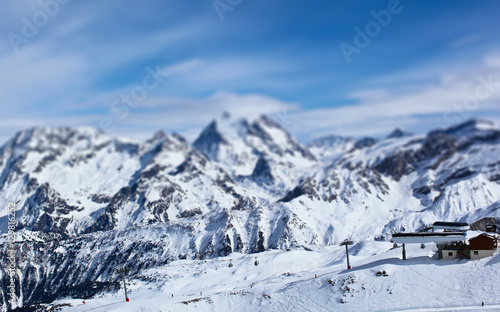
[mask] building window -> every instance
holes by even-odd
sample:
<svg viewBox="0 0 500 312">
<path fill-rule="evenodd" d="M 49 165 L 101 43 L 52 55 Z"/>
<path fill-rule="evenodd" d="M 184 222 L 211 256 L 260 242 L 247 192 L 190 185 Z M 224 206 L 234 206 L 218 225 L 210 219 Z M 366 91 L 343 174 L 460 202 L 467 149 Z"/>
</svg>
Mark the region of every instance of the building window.
<svg viewBox="0 0 500 312">
<path fill-rule="evenodd" d="M 448 256 L 451 256 L 449 257 L 453 256 L 453 252 L 448 252 Z"/>
<path fill-rule="evenodd" d="M 474 255 L 479 255 L 479 252 L 478 251 L 474 251 Z"/>
</svg>

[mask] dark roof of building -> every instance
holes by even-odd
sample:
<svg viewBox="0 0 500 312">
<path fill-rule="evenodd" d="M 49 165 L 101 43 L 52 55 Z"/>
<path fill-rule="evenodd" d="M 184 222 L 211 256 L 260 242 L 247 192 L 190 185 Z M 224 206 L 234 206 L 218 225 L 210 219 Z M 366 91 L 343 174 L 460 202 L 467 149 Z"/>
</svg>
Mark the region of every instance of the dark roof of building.
<svg viewBox="0 0 500 312">
<path fill-rule="evenodd" d="M 438 236 L 442 237 L 451 236 L 465 236 L 466 234 L 462 232 L 437 232 L 425 233 L 419 232 L 417 233 L 394 233 L 393 232 L 392 237 L 421 237 Z"/>
<path fill-rule="evenodd" d="M 433 226 L 453 226 L 460 227 L 467 226 L 470 224 L 466 223 L 454 222 L 448 222 L 438 221 L 433 223 Z"/>
<path fill-rule="evenodd" d="M 481 234 L 469 239 L 470 240 L 472 240 L 484 237 L 488 238 L 492 240 L 496 240 L 496 237 L 493 235 L 491 235 L 487 233 L 483 233 Z"/>
</svg>

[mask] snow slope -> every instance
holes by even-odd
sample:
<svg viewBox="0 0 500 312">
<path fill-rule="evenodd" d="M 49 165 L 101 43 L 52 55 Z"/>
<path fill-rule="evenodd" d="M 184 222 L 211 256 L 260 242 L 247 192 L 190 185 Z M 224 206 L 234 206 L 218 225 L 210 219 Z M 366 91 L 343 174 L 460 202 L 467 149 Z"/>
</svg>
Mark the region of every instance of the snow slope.
<svg viewBox="0 0 500 312">
<path fill-rule="evenodd" d="M 392 249 L 391 243 L 372 242 L 357 244 L 351 248 L 351 257 L 352 270 L 345 270 L 345 251 L 343 247 L 334 246 L 309 250 L 297 249 L 289 251 L 268 251 L 256 255 L 260 265 L 254 266 L 254 255 L 232 254 L 226 257 L 202 261 L 196 260 L 175 261 L 165 266 L 146 270 L 129 281 L 129 303 L 124 303 L 122 291 L 103 294 L 89 300 L 83 305 L 80 299 L 58 300 L 58 304 L 69 303 L 74 306 L 62 311 L 246 311 L 473 311 L 487 309 L 492 311 L 500 309 L 500 290 L 497 286 L 500 269 L 500 254 L 480 260 L 436 260 L 435 245 L 429 244 L 422 250 L 419 245 L 411 245 L 408 249 L 409 260 L 401 260 L 401 248 Z M 386 271 L 388 275 L 377 277 L 375 273 Z M 481 302 L 487 305 L 481 309 Z"/>
</svg>

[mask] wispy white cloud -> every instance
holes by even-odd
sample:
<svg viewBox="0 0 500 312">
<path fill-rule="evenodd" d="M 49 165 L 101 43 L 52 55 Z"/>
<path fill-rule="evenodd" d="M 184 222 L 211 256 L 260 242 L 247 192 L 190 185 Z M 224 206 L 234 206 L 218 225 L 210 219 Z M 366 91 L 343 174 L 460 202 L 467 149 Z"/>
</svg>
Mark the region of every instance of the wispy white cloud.
<svg viewBox="0 0 500 312">
<path fill-rule="evenodd" d="M 138 139 L 146 138 L 134 135 L 134 129 L 147 129 L 143 134 L 150 134 L 159 129 L 178 132 L 186 136 L 188 140 L 193 140 L 210 121 L 227 111 L 236 118 L 252 118 L 262 114 L 266 114 L 279 119 L 285 112 L 299 109 L 299 105 L 295 103 L 290 103 L 258 94 L 239 94 L 220 92 L 209 97 L 196 99 L 190 98 L 168 98 L 164 97 L 148 99 L 137 108 L 130 108 L 130 113 L 125 119 L 117 115 L 109 114 L 101 117 L 110 118 L 115 126 L 109 130 L 113 133 L 119 133 L 125 135 L 132 135 Z"/>
<path fill-rule="evenodd" d="M 125 117 L 120 114 L 115 115 L 111 112 L 104 114 L 72 115 L 44 118 L 46 117 L 0 118 L 0 138 L 2 142 L 10 138 L 15 131 L 34 126 L 88 126 L 99 127 L 103 119 L 108 119 L 112 121 L 112 127 L 106 131 L 111 135 L 129 137 L 140 140 L 148 139 L 155 131 L 162 129 L 171 132 L 177 132 L 185 136 L 192 141 L 210 121 L 225 112 L 229 112 L 236 118 L 253 118 L 262 114 L 267 114 L 279 121 L 281 117 L 286 116 L 286 112 L 299 109 L 299 104 L 289 103 L 265 96 L 256 94 L 237 94 L 220 92 L 206 98 L 195 99 L 191 98 L 177 98 L 157 97 L 148 99 L 138 107 L 123 107 L 129 110 Z"/>
<path fill-rule="evenodd" d="M 43 45 L 38 45 L 27 48 L 18 54 L 12 54 L 0 59 L 0 66 L 3 70 L 3 74 L 0 77 L 0 94 L 2 94 L 4 101 L 6 100 L 14 105 L 3 108 L 4 113 L 14 110 L 34 108 L 44 102 L 50 101 L 53 96 L 70 92 L 83 83 L 85 78 L 82 74 L 88 66 L 88 62 L 77 55 L 64 54 L 64 55 L 50 54 Z"/>
<path fill-rule="evenodd" d="M 328 108 L 310 109 L 299 104 L 286 102 L 266 96 L 253 94 L 245 95 L 230 93 L 218 93 L 210 97 L 193 99 L 193 98 L 152 97 L 147 99 L 136 109 L 131 109 L 130 117 L 124 120 L 117 120 L 116 132 L 131 133 L 128 129 L 152 129 L 144 133 L 152 133 L 159 128 L 180 132 L 192 140 L 210 120 L 224 111 L 229 111 L 240 118 L 260 114 L 269 114 L 277 119 L 294 134 L 304 141 L 323 135 L 334 134 L 360 136 L 367 135 L 382 136 L 387 134 L 396 127 L 401 127 L 418 132 L 423 132 L 436 127 L 444 127 L 473 117 L 482 116 L 497 122 L 500 118 L 500 108 L 498 104 L 500 97 L 500 76 L 495 66 L 495 56 L 488 56 L 480 67 L 465 74 L 442 74 L 435 84 L 414 87 L 406 86 L 403 92 L 397 88 L 371 89 L 363 90 L 348 95 L 356 104 Z M 203 65 L 203 61 L 192 61 L 176 67 L 179 74 L 197 69 Z M 493 84 L 489 86 L 483 84 L 488 80 Z M 480 87 L 479 98 L 477 92 Z"/>
<path fill-rule="evenodd" d="M 397 126 L 421 133 L 435 127 L 445 127 L 472 117 L 482 116 L 498 123 L 500 119 L 500 108 L 498 104 L 500 97 L 500 78 L 496 65 L 496 56 L 488 56 L 484 61 L 482 67 L 466 75 L 455 75 L 443 74 L 437 83 L 402 90 L 387 88 L 362 90 L 348 95 L 356 104 L 315 109 L 309 109 L 297 103 L 287 102 L 261 94 L 241 94 L 225 92 L 216 93 L 208 97 L 193 98 L 152 95 L 136 106 L 127 108 L 129 112 L 123 118 L 108 109 L 104 114 L 78 115 L 71 115 L 54 118 L 29 118 L 9 120 L 1 120 L 0 134 L 5 139 L 12 128 L 35 125 L 66 125 L 73 126 L 88 125 L 98 127 L 103 117 L 113 120 L 113 128 L 109 131 L 114 135 L 131 137 L 141 140 L 151 136 L 158 129 L 179 132 L 192 141 L 210 121 L 226 110 L 236 117 L 250 117 L 262 114 L 267 114 L 276 119 L 303 141 L 316 137 L 331 134 L 360 136 L 367 135 L 384 136 Z M 164 68 L 179 75 L 199 69 L 206 64 L 201 60 L 192 60 Z M 103 93 L 97 97 L 97 102 L 111 103 L 112 93 Z M 481 86 L 481 95 L 476 104 L 466 101 L 477 96 L 476 91 Z M 492 86 L 484 87 L 484 81 L 492 81 Z M 485 92 L 489 87 L 491 92 Z"/>
<path fill-rule="evenodd" d="M 206 64 L 205 63 L 204 61 L 200 59 L 190 59 L 185 61 L 184 61 L 167 66 L 162 69 L 163 72 L 169 73 L 175 75 L 180 75 L 188 73 L 195 71 Z"/>
<path fill-rule="evenodd" d="M 419 132 L 426 131 L 431 127 L 445 127 L 474 117 L 481 116 L 495 120 L 500 119 L 500 73 L 497 68 L 498 64 L 495 55 L 485 58 L 484 66 L 473 71 L 469 71 L 467 75 L 458 75 L 442 74 L 437 83 L 420 86 L 414 89 L 409 84 L 404 87 L 410 91 L 402 92 L 396 88 L 392 88 L 363 90 L 349 95 L 357 104 L 338 107 L 312 110 L 302 110 L 291 113 L 291 130 L 303 138 L 308 138 L 332 133 L 357 136 L 364 135 L 372 135 L 376 136 L 385 135 L 397 126 L 409 128 Z M 307 134 L 300 129 L 308 129 Z"/>
<path fill-rule="evenodd" d="M 500 55 L 490 55 L 486 57 L 484 62 L 485 66 L 492 68 L 500 69 Z"/>
<path fill-rule="evenodd" d="M 287 88 L 300 87 L 314 84 L 310 80 L 297 77 L 290 79 L 287 78 L 287 73 L 293 73 L 299 66 L 287 59 L 280 59 L 268 56 L 248 55 L 239 55 L 230 57 L 211 57 L 187 59 L 173 64 L 169 64 L 164 67 L 162 71 L 172 74 L 172 79 L 169 85 L 169 90 L 173 90 L 177 93 L 202 92 L 209 92 L 228 90 L 232 90 L 254 88 L 273 90 L 283 90 Z"/>
<path fill-rule="evenodd" d="M 473 44 L 483 39 L 484 37 L 483 35 L 478 33 L 473 33 L 475 34 L 469 34 L 458 38 L 454 40 L 450 43 L 450 46 L 454 48 L 461 48 L 465 46 Z"/>
</svg>

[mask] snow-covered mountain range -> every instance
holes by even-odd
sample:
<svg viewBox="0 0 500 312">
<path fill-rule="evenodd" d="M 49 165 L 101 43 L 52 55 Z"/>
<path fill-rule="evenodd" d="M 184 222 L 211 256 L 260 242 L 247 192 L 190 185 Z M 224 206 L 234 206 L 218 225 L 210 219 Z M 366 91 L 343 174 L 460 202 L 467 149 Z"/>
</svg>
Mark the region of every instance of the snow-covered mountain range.
<svg viewBox="0 0 500 312">
<path fill-rule="evenodd" d="M 224 256 L 234 252 L 253 253 L 271 249 L 286 249 L 301 246 L 320 246 L 333 245 L 346 238 L 358 241 L 385 240 L 393 231 L 416 230 L 438 220 L 471 222 L 486 216 L 500 217 L 500 129 L 488 121 L 471 120 L 449 128 L 436 130 L 424 135 L 413 135 L 398 129 L 383 140 L 368 137 L 359 139 L 334 136 L 322 138 L 303 145 L 281 126 L 266 116 L 250 119 L 234 119 L 226 113 L 208 125 L 191 145 L 181 135 L 158 132 L 144 143 L 113 137 L 93 128 L 33 128 L 21 131 L 0 148 L 0 231 L 7 233 L 7 205 L 12 202 L 16 204 L 18 267 L 17 273 L 22 286 L 16 291 L 25 304 L 76 294 L 83 297 L 114 285 L 116 268 L 125 265 L 131 268 L 131 274 L 178 259 L 203 259 Z M 2 263 L 0 304 L 6 299 L 8 277 Z M 0 259 L 6 259 L 7 238 L 4 234 L 1 239 Z"/>
</svg>

